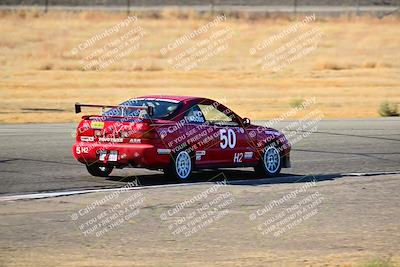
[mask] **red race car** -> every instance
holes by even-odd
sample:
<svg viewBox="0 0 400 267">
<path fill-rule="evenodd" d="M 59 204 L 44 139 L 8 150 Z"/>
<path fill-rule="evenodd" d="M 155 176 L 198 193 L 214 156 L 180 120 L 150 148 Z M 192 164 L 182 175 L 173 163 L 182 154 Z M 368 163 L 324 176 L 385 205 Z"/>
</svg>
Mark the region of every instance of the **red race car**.
<svg viewBox="0 0 400 267">
<path fill-rule="evenodd" d="M 88 172 L 95 176 L 107 177 L 114 168 L 135 167 L 163 170 L 166 175 L 175 177 L 180 180 L 188 180 L 193 170 L 238 167 L 254 167 L 256 171 L 263 175 L 270 177 L 278 175 L 282 168 L 290 168 L 290 144 L 283 134 L 274 129 L 251 124 L 249 118 L 242 118 L 222 104 L 210 99 L 198 97 L 170 96 L 146 96 L 132 99 L 115 106 L 103 105 L 75 104 L 75 113 L 80 113 L 82 107 L 94 107 L 103 108 L 102 115 L 84 115 L 77 128 L 76 142 L 73 146 L 73 156 L 80 162 L 86 165 Z"/>
</svg>

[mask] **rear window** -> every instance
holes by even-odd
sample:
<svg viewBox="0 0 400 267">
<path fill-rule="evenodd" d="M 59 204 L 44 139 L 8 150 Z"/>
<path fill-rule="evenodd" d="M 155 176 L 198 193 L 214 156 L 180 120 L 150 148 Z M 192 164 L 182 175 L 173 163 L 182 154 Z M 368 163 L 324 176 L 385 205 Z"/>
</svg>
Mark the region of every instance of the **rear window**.
<svg viewBox="0 0 400 267">
<path fill-rule="evenodd" d="M 154 109 L 154 114 L 150 117 L 145 110 L 139 110 L 118 108 L 114 108 L 107 111 L 102 116 L 132 116 L 132 117 L 136 116 L 144 118 L 161 119 L 169 119 L 174 117 L 181 105 L 181 102 L 176 101 L 172 100 L 156 99 L 132 99 L 127 101 L 120 104 L 122 106 L 152 106 Z"/>
</svg>

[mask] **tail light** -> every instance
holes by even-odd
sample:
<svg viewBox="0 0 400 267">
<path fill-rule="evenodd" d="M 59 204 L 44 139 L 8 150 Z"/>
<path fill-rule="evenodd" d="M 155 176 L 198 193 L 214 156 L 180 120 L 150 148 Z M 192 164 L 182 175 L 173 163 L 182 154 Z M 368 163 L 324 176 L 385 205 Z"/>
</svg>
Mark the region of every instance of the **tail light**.
<svg viewBox="0 0 400 267">
<path fill-rule="evenodd" d="M 132 131 L 129 133 L 121 133 L 121 137 L 126 138 L 145 139 L 157 139 L 158 137 L 158 133 L 153 129 L 148 129 L 150 130 L 142 131 L 144 130 L 136 131 Z"/>
<path fill-rule="evenodd" d="M 133 123 L 135 124 L 127 125 L 125 129 L 119 131 L 118 135 L 123 138 L 128 138 L 132 139 L 141 140 L 158 139 L 159 138 L 158 134 L 154 128 L 152 127 L 147 123 Z"/>
<path fill-rule="evenodd" d="M 151 130 L 150 130 L 146 132 L 145 131 L 142 135 L 142 139 L 158 139 L 159 137 L 157 132 L 153 129 Z"/>
<path fill-rule="evenodd" d="M 85 138 L 88 137 L 93 137 L 94 131 L 84 123 L 81 122 L 77 128 L 76 131 L 76 140 L 78 141 L 90 141 L 90 138 Z M 83 140 L 82 139 L 83 137 Z"/>
</svg>

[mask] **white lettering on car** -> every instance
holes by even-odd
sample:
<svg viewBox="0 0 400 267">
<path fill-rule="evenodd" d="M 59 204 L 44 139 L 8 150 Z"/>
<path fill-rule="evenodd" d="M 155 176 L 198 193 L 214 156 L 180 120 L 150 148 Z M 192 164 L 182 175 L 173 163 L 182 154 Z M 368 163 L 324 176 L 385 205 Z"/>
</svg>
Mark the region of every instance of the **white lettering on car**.
<svg viewBox="0 0 400 267">
<path fill-rule="evenodd" d="M 234 160 L 232 161 L 237 162 L 242 162 L 243 157 L 243 153 L 239 152 L 241 153 L 235 153 L 234 156 Z"/>
<path fill-rule="evenodd" d="M 81 146 L 76 146 L 76 154 L 82 154 L 80 153 L 88 154 L 89 152 L 89 147 Z"/>
<path fill-rule="evenodd" d="M 105 137 L 101 137 L 97 140 L 100 142 L 106 142 L 121 143 L 123 142 L 123 138 L 115 138 Z"/>
<path fill-rule="evenodd" d="M 220 137 L 221 143 L 220 141 L 220 146 L 222 149 L 226 149 L 228 146 L 232 149 L 235 148 L 236 144 L 236 136 L 235 132 L 231 129 L 225 130 L 227 129 L 220 129 Z"/>
</svg>

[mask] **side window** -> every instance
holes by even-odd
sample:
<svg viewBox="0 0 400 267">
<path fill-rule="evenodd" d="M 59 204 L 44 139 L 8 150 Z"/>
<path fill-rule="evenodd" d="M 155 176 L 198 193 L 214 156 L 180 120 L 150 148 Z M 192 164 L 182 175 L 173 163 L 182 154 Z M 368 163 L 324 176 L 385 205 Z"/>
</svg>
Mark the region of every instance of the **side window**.
<svg viewBox="0 0 400 267">
<path fill-rule="evenodd" d="M 204 118 L 203 114 L 198 105 L 195 105 L 186 112 L 185 116 L 185 120 L 189 123 L 203 123 L 205 122 L 205 118 Z"/>
<path fill-rule="evenodd" d="M 233 117 L 231 117 L 223 112 L 219 110 L 212 105 L 200 105 L 202 104 L 198 105 L 206 121 L 210 123 L 215 124 L 226 126 L 236 126 L 239 124 L 233 120 Z"/>
</svg>

